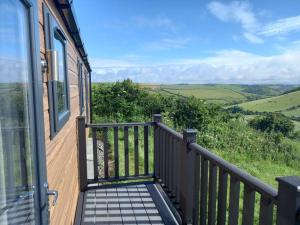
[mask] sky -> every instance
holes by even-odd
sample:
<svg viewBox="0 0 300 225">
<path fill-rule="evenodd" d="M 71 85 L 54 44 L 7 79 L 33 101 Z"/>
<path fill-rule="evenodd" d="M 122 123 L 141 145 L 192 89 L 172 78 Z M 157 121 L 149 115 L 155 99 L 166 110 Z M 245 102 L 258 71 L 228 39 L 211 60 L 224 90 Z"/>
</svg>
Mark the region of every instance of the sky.
<svg viewBox="0 0 300 225">
<path fill-rule="evenodd" d="M 226 83 L 249 84 L 300 84 L 300 0 L 261 0 L 243 1 L 173 0 L 74 0 L 75 13 L 92 69 L 92 80 L 100 82 L 111 82 L 128 78 L 141 83 Z"/>
</svg>

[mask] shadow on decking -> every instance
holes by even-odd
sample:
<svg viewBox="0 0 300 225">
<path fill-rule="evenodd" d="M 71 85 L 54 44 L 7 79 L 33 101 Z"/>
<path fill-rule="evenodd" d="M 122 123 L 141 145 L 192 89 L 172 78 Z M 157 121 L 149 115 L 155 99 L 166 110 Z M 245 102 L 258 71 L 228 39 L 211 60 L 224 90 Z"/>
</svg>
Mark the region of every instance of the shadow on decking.
<svg viewBox="0 0 300 225">
<path fill-rule="evenodd" d="M 170 205 L 164 193 L 161 189 L 159 185 L 152 182 L 145 182 L 141 183 L 133 183 L 109 185 L 105 185 L 89 189 L 85 192 L 81 194 L 78 203 L 77 208 L 75 225 L 85 224 L 83 225 L 98 224 L 158 224 L 179 224 L 173 214 L 174 210 Z"/>
</svg>

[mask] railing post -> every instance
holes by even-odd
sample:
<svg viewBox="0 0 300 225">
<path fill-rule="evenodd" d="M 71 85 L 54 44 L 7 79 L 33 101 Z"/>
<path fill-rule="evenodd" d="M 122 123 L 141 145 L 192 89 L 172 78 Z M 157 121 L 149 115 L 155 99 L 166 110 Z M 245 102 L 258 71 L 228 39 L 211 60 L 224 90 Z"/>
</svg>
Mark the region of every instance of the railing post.
<svg viewBox="0 0 300 225">
<path fill-rule="evenodd" d="M 200 183 L 195 180 L 197 169 L 199 173 L 199 163 L 197 163 L 198 157 L 196 157 L 196 154 L 189 149 L 189 144 L 196 142 L 196 129 L 187 129 L 183 131 L 183 138 L 182 161 L 182 169 L 181 180 L 182 182 L 180 186 L 182 187 L 181 198 L 182 200 L 183 224 L 195 224 L 194 218 L 194 214 L 196 210 L 195 200 L 196 196 L 198 196 L 196 188 L 196 183 Z"/>
<path fill-rule="evenodd" d="M 292 176 L 288 176 L 290 177 L 282 177 L 275 179 L 279 182 L 278 189 L 278 198 L 277 219 L 277 225 L 300 225 L 300 177 Z"/>
<path fill-rule="evenodd" d="M 153 120 L 155 124 L 154 125 L 154 178 L 157 179 L 158 179 L 159 163 L 159 148 L 160 150 L 159 141 L 159 137 L 160 139 L 158 132 L 158 128 L 157 123 L 161 123 L 162 121 L 162 115 L 160 114 L 153 114 Z"/>
<path fill-rule="evenodd" d="M 86 146 L 86 134 L 85 117 L 83 116 L 78 116 L 77 119 L 77 130 L 78 150 L 78 160 L 79 180 L 79 185 L 80 191 L 85 191 L 87 188 L 87 165 Z"/>
</svg>

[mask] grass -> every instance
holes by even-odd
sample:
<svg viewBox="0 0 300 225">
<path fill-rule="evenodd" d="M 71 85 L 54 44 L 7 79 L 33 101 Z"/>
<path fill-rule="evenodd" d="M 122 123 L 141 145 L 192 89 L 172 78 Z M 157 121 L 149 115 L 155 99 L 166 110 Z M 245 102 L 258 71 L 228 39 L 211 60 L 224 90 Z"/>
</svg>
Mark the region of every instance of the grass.
<svg viewBox="0 0 300 225">
<path fill-rule="evenodd" d="M 118 132 L 118 146 L 119 172 L 119 176 L 125 176 L 125 161 L 124 138 L 124 130 L 122 127 Z M 129 175 L 132 176 L 135 174 L 134 145 L 134 132 L 132 127 L 128 129 L 128 134 L 129 156 Z M 111 177 L 115 176 L 115 172 L 114 149 L 114 134 L 113 129 L 108 129 L 109 162 L 109 174 Z M 144 131 L 143 127 L 139 127 L 138 144 L 139 171 L 140 175 L 144 175 L 144 161 L 145 163 L 144 156 Z M 148 144 L 149 158 L 149 173 L 153 173 L 153 129 L 149 128 Z"/>
<path fill-rule="evenodd" d="M 208 102 L 220 104 L 234 104 L 242 102 L 246 102 L 250 100 L 264 98 L 280 94 L 284 92 L 288 88 L 287 86 L 273 85 L 265 85 L 255 86 L 243 85 L 221 84 L 179 84 L 169 85 L 147 84 L 140 84 L 141 87 L 145 89 L 151 93 L 158 93 L 168 95 L 193 96 L 204 100 Z M 254 86 L 256 89 L 252 90 Z M 254 92 L 257 91 L 258 93 Z"/>
<path fill-rule="evenodd" d="M 293 121 L 295 125 L 295 131 L 300 131 L 300 122 L 298 121 Z"/>
<path fill-rule="evenodd" d="M 294 117 L 300 116 L 300 91 L 295 91 L 297 92 L 294 92 L 270 98 L 260 99 L 261 100 L 252 101 L 240 104 L 238 105 L 247 110 L 255 112 L 280 112 L 284 114 L 289 117 L 296 116 Z"/>
</svg>

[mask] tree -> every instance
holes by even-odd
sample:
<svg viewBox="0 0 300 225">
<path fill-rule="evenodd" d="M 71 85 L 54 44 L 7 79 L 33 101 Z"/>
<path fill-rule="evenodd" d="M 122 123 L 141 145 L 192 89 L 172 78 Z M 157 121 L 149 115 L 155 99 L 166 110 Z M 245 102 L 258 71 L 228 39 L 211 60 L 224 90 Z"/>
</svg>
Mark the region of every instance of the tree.
<svg viewBox="0 0 300 225">
<path fill-rule="evenodd" d="M 272 132 L 281 133 L 285 136 L 287 136 L 294 131 L 294 127 L 295 127 L 294 123 L 292 121 L 281 114 L 275 113 L 270 113 L 264 116 L 256 117 L 253 119 L 249 121 L 249 125 L 253 128 L 261 131 L 270 133 Z"/>
</svg>

